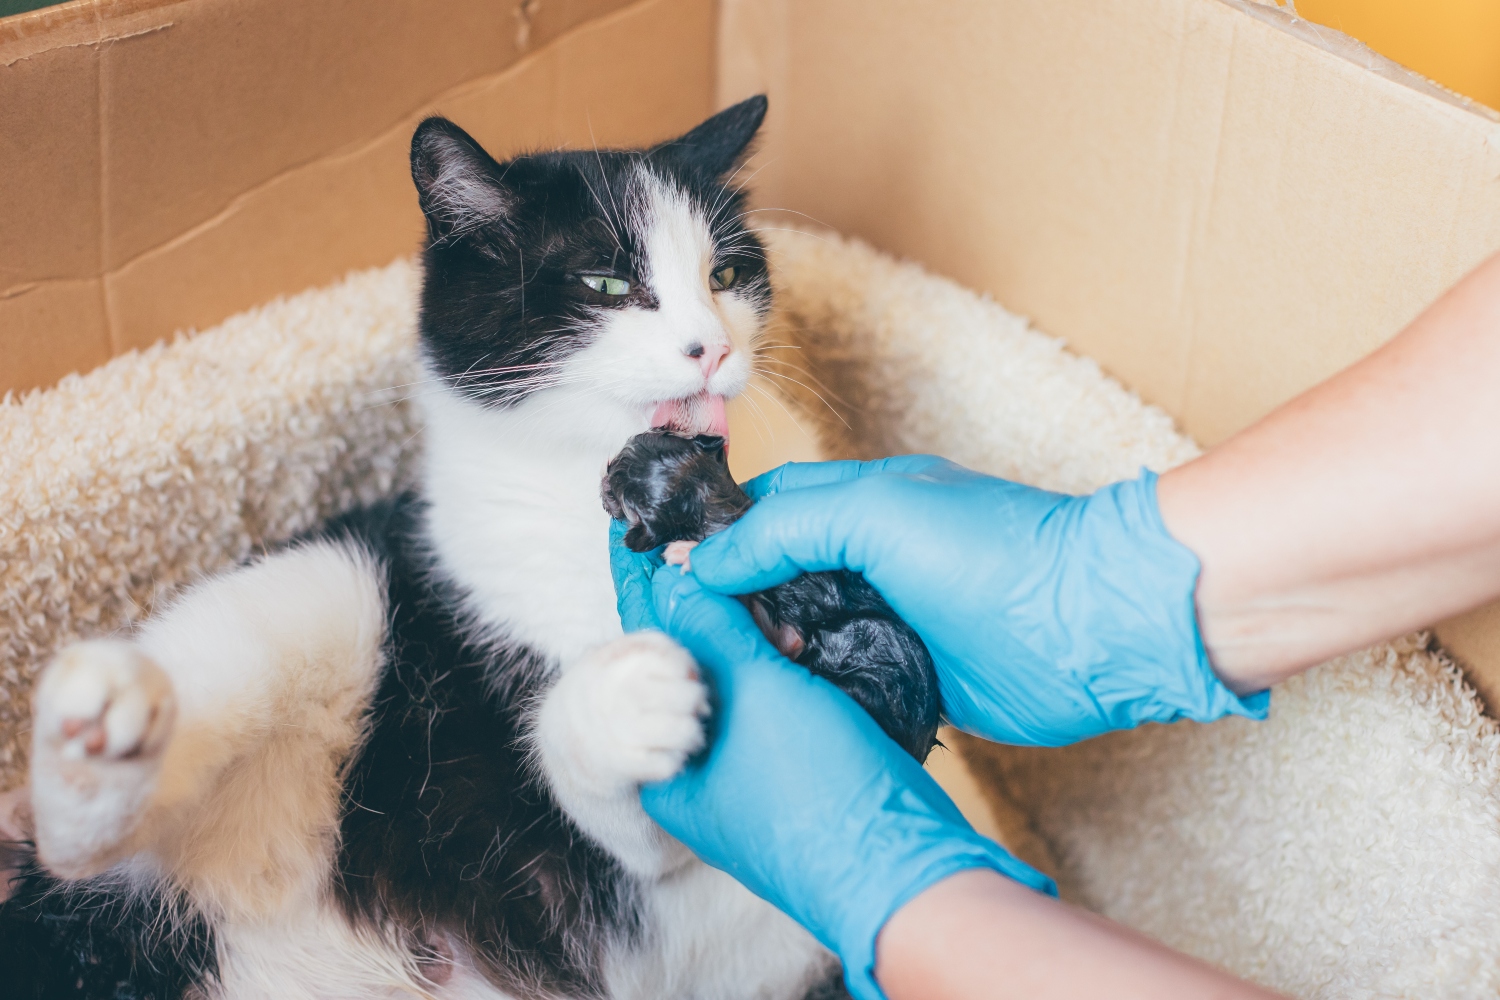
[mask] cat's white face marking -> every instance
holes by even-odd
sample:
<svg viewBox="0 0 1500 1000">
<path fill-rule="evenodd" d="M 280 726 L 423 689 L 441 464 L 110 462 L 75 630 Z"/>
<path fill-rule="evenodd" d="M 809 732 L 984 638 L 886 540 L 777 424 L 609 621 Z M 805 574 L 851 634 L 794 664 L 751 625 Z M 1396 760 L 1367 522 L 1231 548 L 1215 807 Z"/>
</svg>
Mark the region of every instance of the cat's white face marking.
<svg viewBox="0 0 1500 1000">
<path fill-rule="evenodd" d="M 753 305 L 732 288 L 714 292 L 709 283 L 716 260 L 714 239 L 700 210 L 685 195 L 642 167 L 639 171 L 640 203 L 630 207 L 632 229 L 641 234 L 644 254 L 640 275 L 656 301 L 656 309 L 634 306 L 602 313 L 595 341 L 570 359 L 567 373 L 626 406 L 639 410 L 647 419 L 658 404 L 704 393 L 730 398 L 742 392 L 750 375 L 750 349 L 762 322 Z"/>
</svg>

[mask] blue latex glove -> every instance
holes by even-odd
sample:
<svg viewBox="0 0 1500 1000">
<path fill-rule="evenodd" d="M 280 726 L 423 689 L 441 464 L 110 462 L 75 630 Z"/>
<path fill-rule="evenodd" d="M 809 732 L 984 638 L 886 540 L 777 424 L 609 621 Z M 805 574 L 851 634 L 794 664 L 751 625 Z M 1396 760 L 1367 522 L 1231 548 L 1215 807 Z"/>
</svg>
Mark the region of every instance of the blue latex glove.
<svg viewBox="0 0 1500 1000">
<path fill-rule="evenodd" d="M 622 541 L 629 528 L 625 522 L 612 519 L 609 532 L 609 549 L 611 568 L 617 599 L 617 607 L 623 629 L 627 633 L 648 629 L 660 629 L 653 602 L 651 579 L 656 569 L 664 565 L 661 553 L 664 546 L 645 553 L 632 552 Z"/>
<path fill-rule="evenodd" d="M 990 868 L 1035 889 L 1056 894 L 1052 881 L 975 832 L 934 780 L 837 687 L 784 658 L 766 641 L 742 604 L 706 590 L 675 567 L 660 567 L 651 578 L 655 615 L 649 614 L 638 599 L 653 559 L 622 551 L 617 529 L 611 551 L 622 615 L 628 627 L 658 621 L 696 657 L 714 693 L 713 739 L 708 749 L 671 780 L 641 789 L 647 814 L 709 864 L 726 872 L 797 920 L 842 960 L 849 991 L 860 1000 L 883 997 L 874 979 L 876 938 L 890 915 L 921 891 L 949 875 L 971 868 Z"/>
<path fill-rule="evenodd" d="M 925 640 L 935 662 L 946 717 L 958 728 L 992 740 L 1016 744 L 1060 745 L 1148 721 L 1211 720 L 1230 713 L 1263 719 L 1270 696 L 1264 692 L 1241 699 L 1222 684 L 1210 667 L 1197 627 L 1193 595 L 1200 566 L 1194 554 L 1167 534 L 1156 504 L 1155 475 L 1149 472 L 1083 497 L 1061 495 L 982 475 L 933 456 L 908 456 L 871 462 L 791 463 L 757 478 L 745 488 L 758 501 L 740 521 L 694 548 L 690 562 L 701 583 L 722 593 L 748 593 L 787 581 L 802 572 L 846 568 L 860 572 Z"/>
</svg>

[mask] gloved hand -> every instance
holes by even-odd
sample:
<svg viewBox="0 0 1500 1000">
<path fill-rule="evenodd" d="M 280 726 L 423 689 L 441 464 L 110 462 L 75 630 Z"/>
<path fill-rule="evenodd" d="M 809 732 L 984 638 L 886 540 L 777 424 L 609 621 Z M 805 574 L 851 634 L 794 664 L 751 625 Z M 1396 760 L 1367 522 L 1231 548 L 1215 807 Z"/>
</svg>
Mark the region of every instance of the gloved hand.
<svg viewBox="0 0 1500 1000">
<path fill-rule="evenodd" d="M 692 550 L 692 571 L 706 587 L 731 595 L 762 590 L 805 572 L 846 568 L 860 572 L 924 639 L 935 661 L 946 718 L 958 728 L 992 740 L 1015 744 L 1060 745 L 1148 721 L 1211 720 L 1230 713 L 1263 719 L 1270 695 L 1236 696 L 1214 674 L 1199 636 L 1194 601 L 1199 560 L 1167 533 L 1157 509 L 1154 473 L 1080 497 L 1057 494 L 982 475 L 934 456 L 907 456 L 876 461 L 788 464 L 750 481 L 745 490 L 758 501 L 742 519 Z"/>
<path fill-rule="evenodd" d="M 708 749 L 671 780 L 641 789 L 641 800 L 649 815 L 706 862 L 726 872 L 797 920 L 843 961 L 849 991 L 860 1000 L 883 996 L 874 979 L 876 938 L 889 916 L 936 881 L 967 868 L 988 867 L 1037 890 L 1056 894 L 1052 881 L 975 832 L 934 780 L 840 689 L 782 657 L 762 635 L 746 609 L 736 601 L 702 589 L 693 577 L 667 565 L 652 576 L 655 616 L 697 659 L 713 691 L 712 739 Z M 640 624 L 640 583 L 652 560 L 632 555 L 614 561 L 623 618 Z"/>
</svg>

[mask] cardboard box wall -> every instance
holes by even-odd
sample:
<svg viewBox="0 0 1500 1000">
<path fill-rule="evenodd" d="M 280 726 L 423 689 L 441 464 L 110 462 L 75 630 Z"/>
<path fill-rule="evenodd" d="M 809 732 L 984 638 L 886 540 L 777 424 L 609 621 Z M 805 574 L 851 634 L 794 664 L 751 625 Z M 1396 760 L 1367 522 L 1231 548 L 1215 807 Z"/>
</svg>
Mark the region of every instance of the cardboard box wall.
<svg viewBox="0 0 1500 1000">
<path fill-rule="evenodd" d="M 760 204 L 794 210 L 984 291 L 1070 341 L 1210 445 L 1389 338 L 1438 293 L 1500 244 L 1500 123 L 1329 32 L 1240 0 L 946 0 L 523 0 L 124 0 L 76 2 L 0 22 L 0 392 L 42 386 L 130 349 L 412 250 L 422 231 L 405 164 L 410 128 L 429 111 L 448 113 L 498 154 L 536 146 L 645 143 L 677 133 L 722 103 L 765 89 L 773 104 L 755 184 Z M 1500 611 L 1488 609 L 1438 628 L 1493 706 L 1500 704 Z"/>
</svg>

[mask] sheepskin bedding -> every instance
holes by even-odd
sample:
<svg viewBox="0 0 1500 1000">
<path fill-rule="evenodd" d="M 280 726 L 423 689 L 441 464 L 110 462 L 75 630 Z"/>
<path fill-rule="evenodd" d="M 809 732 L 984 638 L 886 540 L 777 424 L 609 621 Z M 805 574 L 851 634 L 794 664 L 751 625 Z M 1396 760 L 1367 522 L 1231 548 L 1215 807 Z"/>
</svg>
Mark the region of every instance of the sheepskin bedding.
<svg viewBox="0 0 1500 1000">
<path fill-rule="evenodd" d="M 970 768 L 987 787 L 1008 842 L 1059 877 L 1064 895 L 1249 977 L 1301 997 L 1481 997 L 1500 991 L 1500 733 L 1450 666 L 1420 635 L 1333 662 L 1277 689 L 1269 721 L 1152 727 L 1059 750 L 1027 750 L 960 741 Z M 229 565 L 349 507 L 389 493 L 408 478 L 419 439 L 408 397 L 419 391 L 411 354 L 416 272 L 408 261 L 249 312 L 195 337 L 115 360 L 97 371 L 0 407 L 0 789 L 22 780 L 28 690 L 35 671 L 64 640 L 122 628 L 196 575 Z M 937 450 L 973 467 L 1055 489 L 1081 492 L 1133 474 L 1142 465 L 1163 470 L 1197 453 L 1166 416 L 991 301 L 855 243 L 826 235 L 774 235 L 781 335 L 838 415 L 812 396 L 798 400 L 832 456 Z"/>
</svg>

